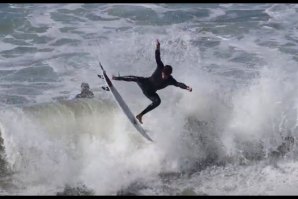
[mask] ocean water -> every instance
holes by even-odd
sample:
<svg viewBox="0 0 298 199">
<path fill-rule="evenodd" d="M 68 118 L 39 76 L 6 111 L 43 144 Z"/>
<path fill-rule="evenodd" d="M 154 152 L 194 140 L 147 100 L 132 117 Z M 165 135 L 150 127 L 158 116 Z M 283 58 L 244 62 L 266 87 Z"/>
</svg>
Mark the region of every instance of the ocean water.
<svg viewBox="0 0 298 199">
<path fill-rule="evenodd" d="M 298 153 L 297 149 L 298 99 L 298 67 L 298 5 L 294 4 L 90 4 L 0 4 L 0 195 L 298 195 Z M 113 100 L 112 96 L 101 88 L 105 83 L 96 76 L 100 71 L 98 61 L 102 63 L 108 74 L 150 76 L 156 66 L 154 55 L 156 38 L 161 42 L 161 57 L 164 63 L 174 66 L 173 77 L 193 88 L 193 93 L 171 86 L 157 92 L 162 101 L 160 106 L 144 116 L 144 127 L 155 141 L 151 143 L 144 139 L 132 126 Z M 150 102 L 134 82 L 114 82 L 116 87 L 128 104 L 134 114 L 140 113 Z M 92 99 L 73 99 L 79 93 L 81 82 L 87 82 L 96 96 Z"/>
</svg>

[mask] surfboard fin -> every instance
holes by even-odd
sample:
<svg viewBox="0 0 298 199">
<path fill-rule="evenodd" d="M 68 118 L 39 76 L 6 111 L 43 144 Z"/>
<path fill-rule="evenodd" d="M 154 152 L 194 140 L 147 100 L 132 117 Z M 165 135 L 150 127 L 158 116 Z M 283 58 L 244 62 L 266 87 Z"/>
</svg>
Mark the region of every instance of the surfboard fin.
<svg viewBox="0 0 298 199">
<path fill-rule="evenodd" d="M 98 77 L 101 79 L 104 79 L 103 75 L 99 75 L 98 73 Z"/>
<path fill-rule="evenodd" d="M 103 86 L 101 88 L 106 91 L 110 91 L 109 87 Z"/>
</svg>

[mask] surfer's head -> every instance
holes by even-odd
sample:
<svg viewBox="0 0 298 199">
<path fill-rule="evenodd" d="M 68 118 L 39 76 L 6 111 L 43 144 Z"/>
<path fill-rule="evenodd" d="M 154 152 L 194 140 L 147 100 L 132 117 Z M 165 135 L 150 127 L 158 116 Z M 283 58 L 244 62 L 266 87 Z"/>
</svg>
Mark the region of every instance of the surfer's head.
<svg viewBox="0 0 298 199">
<path fill-rule="evenodd" d="M 172 66 L 168 65 L 165 65 L 162 71 L 162 79 L 166 79 L 171 75 L 172 71 Z"/>
<path fill-rule="evenodd" d="M 88 83 L 83 82 L 81 85 L 81 89 L 82 91 L 85 90 L 89 90 L 90 88 Z"/>
</svg>

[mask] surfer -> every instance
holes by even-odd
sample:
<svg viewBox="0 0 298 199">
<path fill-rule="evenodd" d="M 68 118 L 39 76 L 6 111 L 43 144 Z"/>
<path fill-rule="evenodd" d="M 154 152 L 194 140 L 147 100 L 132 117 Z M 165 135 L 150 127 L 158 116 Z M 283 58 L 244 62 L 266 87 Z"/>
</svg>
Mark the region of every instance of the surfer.
<svg viewBox="0 0 298 199">
<path fill-rule="evenodd" d="M 112 79 L 115 80 L 129 81 L 136 82 L 142 90 L 143 94 L 153 102 L 139 114 L 135 117 L 140 121 L 141 124 L 142 122 L 142 117 L 147 113 L 155 108 L 160 105 L 161 101 L 159 96 L 156 92 L 156 91 L 164 88 L 170 85 L 173 85 L 180 88 L 185 89 L 191 92 L 192 88 L 188 86 L 183 83 L 176 81 L 172 76 L 172 66 L 168 65 L 164 65 L 160 57 L 160 43 L 157 39 L 156 44 L 155 57 L 157 65 L 157 67 L 153 73 L 150 77 L 130 76 L 112 76 Z"/>
<path fill-rule="evenodd" d="M 89 84 L 84 82 L 81 84 L 81 93 L 77 95 L 76 94 L 76 98 L 93 98 L 94 96 L 93 92 L 91 91 L 90 90 Z"/>
</svg>

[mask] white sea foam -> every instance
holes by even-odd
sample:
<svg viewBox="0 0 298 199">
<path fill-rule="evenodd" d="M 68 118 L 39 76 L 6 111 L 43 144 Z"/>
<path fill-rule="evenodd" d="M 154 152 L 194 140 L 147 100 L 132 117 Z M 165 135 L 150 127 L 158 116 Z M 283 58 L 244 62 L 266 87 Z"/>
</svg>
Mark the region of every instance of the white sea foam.
<svg viewBox="0 0 298 199">
<path fill-rule="evenodd" d="M 197 194 L 219 195 L 271 195 L 296 194 L 294 186 L 297 182 L 295 171 L 296 151 L 295 147 L 286 154 L 283 160 L 277 159 L 274 164 L 270 160 L 270 154 L 282 144 L 285 136 L 297 136 L 297 88 L 296 25 L 296 6 L 283 4 L 267 4 L 255 5 L 233 4 L 207 5 L 201 8 L 209 11 L 208 17 L 191 19 L 184 22 L 170 14 L 178 10 L 180 16 L 196 9 L 188 5 L 147 4 L 96 4 L 90 9 L 87 4 L 46 4 L 26 5 L 19 4 L 10 6 L 10 13 L 17 9 L 26 9 L 27 17 L 33 27 L 18 26 L 18 35 L 11 31 L 4 38 L 23 37 L 30 45 L 19 45 L 14 55 L 1 54 L 0 94 L 5 96 L 20 89 L 20 85 L 39 90 L 38 94 L 28 93 L 30 107 L 13 103 L 8 107 L 1 107 L 1 136 L 4 142 L 7 163 L 14 173 L 11 177 L 15 186 L 3 191 L 8 194 L 53 195 L 63 191 L 66 185 L 75 187 L 82 183 L 98 195 L 115 194 L 122 189 L 130 189 L 140 194 L 177 195 L 189 188 Z M 177 80 L 193 87 L 192 93 L 172 86 L 157 92 L 162 100 L 160 106 L 144 116 L 144 127 L 155 141 L 152 145 L 138 134 L 112 100 L 111 94 L 100 89 L 104 82 L 97 77 L 99 60 L 104 65 L 109 75 L 126 75 L 149 76 L 156 67 L 154 52 L 156 38 L 161 41 L 161 57 L 164 63 L 174 66 L 173 75 Z M 118 81 L 114 83 L 135 115 L 151 103 L 143 94 L 135 83 Z M 92 100 L 60 100 L 71 99 L 80 92 L 81 82 L 88 82 L 96 97 Z M 241 10 L 256 10 L 263 9 L 268 16 L 255 21 L 241 15 Z M 47 76 L 54 81 L 30 80 L 39 65 L 48 68 L 50 73 L 34 74 Z M 1 40 L 0 51 L 12 50 L 16 44 Z M 226 15 L 231 10 L 236 20 L 220 21 L 213 20 Z M 153 10 L 152 18 L 143 18 L 138 11 L 145 9 Z M 135 183 L 144 183 L 143 187 L 134 190 Z M 13 75 L 7 76 L 7 70 L 15 70 Z M 121 9 L 122 5 L 128 9 L 128 14 Z M 36 48 L 38 52 L 31 52 L 29 47 Z M 73 17 L 78 20 L 70 20 L 66 17 Z M 25 80 L 21 82 L 22 72 Z M 58 14 L 66 14 L 65 18 Z"/>
</svg>

